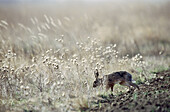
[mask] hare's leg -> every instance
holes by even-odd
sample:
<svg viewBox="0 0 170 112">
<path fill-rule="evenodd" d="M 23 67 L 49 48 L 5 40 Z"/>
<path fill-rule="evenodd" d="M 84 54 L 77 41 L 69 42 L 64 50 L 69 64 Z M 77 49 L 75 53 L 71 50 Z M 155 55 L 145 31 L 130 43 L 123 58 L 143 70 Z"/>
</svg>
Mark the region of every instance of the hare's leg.
<svg viewBox="0 0 170 112">
<path fill-rule="evenodd" d="M 130 89 L 131 91 L 130 84 L 125 82 L 126 81 L 121 81 L 123 82 L 118 83 L 123 86 L 127 86 L 130 92 Z"/>
<path fill-rule="evenodd" d="M 109 84 L 107 85 L 106 86 L 106 91 L 107 91 L 111 88 L 112 93 L 113 91 L 114 84 Z"/>
<path fill-rule="evenodd" d="M 137 88 L 139 91 L 139 89 L 138 85 L 134 84 L 136 83 L 128 82 L 129 84 L 135 88 Z"/>
<path fill-rule="evenodd" d="M 111 85 L 111 91 L 113 92 L 114 85 L 115 84 Z"/>
</svg>

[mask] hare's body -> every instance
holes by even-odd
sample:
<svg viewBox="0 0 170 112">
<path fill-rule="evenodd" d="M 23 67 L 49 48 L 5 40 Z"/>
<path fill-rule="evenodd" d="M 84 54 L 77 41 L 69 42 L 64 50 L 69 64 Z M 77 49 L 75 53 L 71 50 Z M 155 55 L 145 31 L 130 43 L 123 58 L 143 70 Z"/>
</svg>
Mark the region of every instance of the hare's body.
<svg viewBox="0 0 170 112">
<path fill-rule="evenodd" d="M 103 78 L 98 78 L 99 74 L 97 70 L 95 73 L 95 75 L 96 79 L 93 84 L 93 87 L 96 87 L 101 85 L 105 85 L 107 90 L 108 90 L 110 87 L 112 92 L 113 90 L 113 88 L 115 84 L 119 84 L 124 86 L 128 86 L 130 89 L 130 86 L 133 86 L 135 88 L 139 89 L 139 88 L 136 84 L 132 82 L 132 75 L 129 73 L 125 71 L 114 72 L 108 75 L 103 76 Z"/>
</svg>

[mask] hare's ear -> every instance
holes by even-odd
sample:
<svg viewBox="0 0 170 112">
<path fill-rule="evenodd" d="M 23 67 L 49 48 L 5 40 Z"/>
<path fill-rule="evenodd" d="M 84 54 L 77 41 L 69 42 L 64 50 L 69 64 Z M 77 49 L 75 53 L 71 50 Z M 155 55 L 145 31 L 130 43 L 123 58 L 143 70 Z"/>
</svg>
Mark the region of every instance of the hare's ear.
<svg viewBox="0 0 170 112">
<path fill-rule="evenodd" d="M 96 79 L 97 79 L 99 75 L 98 70 L 97 68 L 96 71 L 94 73 Z"/>
</svg>

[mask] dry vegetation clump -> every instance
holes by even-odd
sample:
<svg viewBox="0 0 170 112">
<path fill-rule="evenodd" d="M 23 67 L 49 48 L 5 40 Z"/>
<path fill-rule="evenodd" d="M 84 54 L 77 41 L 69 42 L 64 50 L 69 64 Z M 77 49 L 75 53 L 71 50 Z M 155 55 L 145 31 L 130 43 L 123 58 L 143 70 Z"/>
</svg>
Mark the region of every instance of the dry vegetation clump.
<svg viewBox="0 0 170 112">
<path fill-rule="evenodd" d="M 57 8 L 52 4 L 33 6 L 35 5 L 25 6 L 10 5 L 0 7 L 0 34 L 0 105 L 1 111 L 9 110 L 10 111 L 61 111 L 65 111 L 78 110 L 83 107 L 89 108 L 91 106 L 90 99 L 98 94 L 107 94 L 103 88 L 93 89 L 92 85 L 94 78 L 94 69 L 99 69 L 100 74 L 106 74 L 120 70 L 125 70 L 131 73 L 138 84 L 146 82 L 149 79 L 155 77 L 154 72 L 166 69 L 169 67 L 170 58 L 169 57 L 169 31 L 167 30 L 169 27 L 168 17 L 165 15 L 160 15 L 156 13 L 154 16 L 148 15 L 150 14 L 146 9 L 146 3 L 137 8 L 136 4 L 122 5 L 120 4 L 113 6 L 107 3 L 97 5 L 93 4 L 92 5 L 86 4 L 85 6 L 80 3 L 78 7 L 74 7 L 75 4 L 70 5 L 60 4 Z M 154 12 L 154 9 L 160 11 L 165 4 L 159 5 L 155 4 L 152 9 L 147 7 L 149 11 Z M 126 87 L 118 86 L 115 87 L 114 94 L 126 91 Z M 157 24 L 153 23 L 155 16 L 157 17 Z M 104 10 L 100 10 L 101 7 L 108 7 Z M 128 10 L 124 10 L 125 6 Z M 46 9 L 48 5 L 50 8 Z M 67 6 L 64 8 L 60 6 Z M 140 12 L 141 16 L 137 14 Z M 146 18 L 143 20 L 144 15 Z"/>
</svg>

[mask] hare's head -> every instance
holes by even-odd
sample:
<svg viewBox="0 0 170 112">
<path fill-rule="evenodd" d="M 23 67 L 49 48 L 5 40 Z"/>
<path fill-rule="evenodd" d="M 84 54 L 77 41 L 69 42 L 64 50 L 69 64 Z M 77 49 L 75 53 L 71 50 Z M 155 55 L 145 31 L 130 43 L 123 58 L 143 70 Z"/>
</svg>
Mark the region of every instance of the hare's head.
<svg viewBox="0 0 170 112">
<path fill-rule="evenodd" d="M 102 85 L 102 78 L 98 78 L 99 76 L 99 74 L 97 68 L 96 71 L 94 73 L 96 79 L 93 83 L 93 87 L 96 87 Z"/>
</svg>

